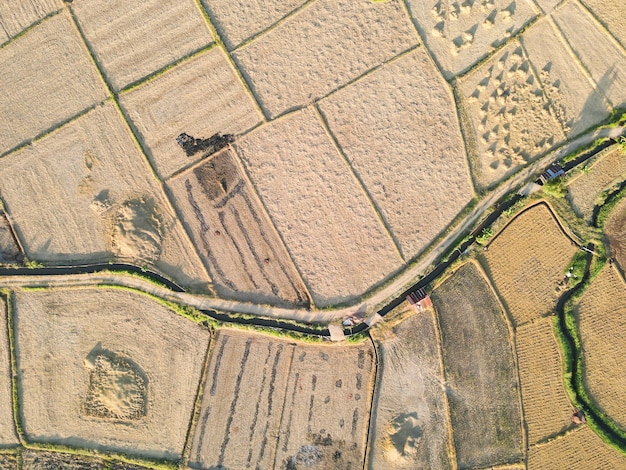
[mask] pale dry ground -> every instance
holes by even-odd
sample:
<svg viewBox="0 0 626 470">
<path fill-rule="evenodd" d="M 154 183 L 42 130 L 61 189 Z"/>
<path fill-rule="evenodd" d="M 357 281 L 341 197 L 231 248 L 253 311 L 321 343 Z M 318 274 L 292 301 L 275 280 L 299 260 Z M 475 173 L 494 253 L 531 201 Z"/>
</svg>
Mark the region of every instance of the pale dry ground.
<svg viewBox="0 0 626 470">
<path fill-rule="evenodd" d="M 332 305 L 349 299 L 366 291 L 400 266 L 402 261 L 382 223 L 376 214 L 362 188 L 329 138 L 315 112 L 308 109 L 289 114 L 260 128 L 236 141 L 236 147 L 263 202 L 297 266 L 317 306 Z"/>
<path fill-rule="evenodd" d="M 529 449 L 527 468 L 531 470 L 542 470 L 546 469 L 557 470 L 617 470 L 626 468 L 626 457 L 607 445 L 590 429 L 586 425 L 562 437 L 544 444 L 535 446 Z"/>
<path fill-rule="evenodd" d="M 213 280 L 220 297 L 251 301 L 258 304 L 268 303 L 281 305 L 308 306 L 310 301 L 305 287 L 286 249 L 244 174 L 233 152 L 228 148 L 203 161 L 197 166 L 176 176 L 168 182 L 168 188 L 195 245 Z"/>
<path fill-rule="evenodd" d="M 526 322 L 540 317 L 551 312 L 556 304 L 559 286 L 564 277 L 564 273 L 577 248 L 560 230 L 550 210 L 545 205 L 540 204 L 524 212 L 513 220 L 488 246 L 488 250 L 479 257 L 481 261 L 495 285 L 496 290 L 503 299 L 516 325 L 520 325 Z"/>
<path fill-rule="evenodd" d="M 568 182 L 568 188 L 567 197 L 575 212 L 586 220 L 590 221 L 595 203 L 602 191 L 623 179 L 626 174 L 626 153 L 620 146 L 612 146 L 602 152 L 602 155 L 590 165 L 587 173 L 583 172 L 574 179 Z"/>
<path fill-rule="evenodd" d="M 571 425 L 571 416 L 574 410 L 567 396 L 563 382 L 563 367 L 559 347 L 553 332 L 553 318 L 544 318 L 518 328 L 516 332 L 516 343 L 523 409 L 528 436 L 528 444 L 532 445 L 547 438 L 563 431 Z"/>
<path fill-rule="evenodd" d="M 145 296 L 119 290 L 101 289 L 83 289 L 15 292 L 15 325 L 20 397 L 24 430 L 28 439 L 90 448 L 114 450 L 155 458 L 178 458 L 182 452 L 210 335 L 208 331 L 185 319 Z M 114 355 L 133 365 L 137 373 L 146 378 L 145 415 L 126 420 L 94 417 L 86 414 L 85 399 L 89 390 L 89 358 L 100 353 Z M 125 383 L 118 383 L 101 400 L 112 403 L 127 399 Z"/>
<path fill-rule="evenodd" d="M 0 94 L 0 127 L 4 130 L 0 135 L 0 155 L 14 147 L 106 98 L 105 86 L 89 56 L 88 52 L 67 12 L 63 12 L 46 20 L 16 40 L 0 50 L 0 89 L 12 91 Z"/>
<path fill-rule="evenodd" d="M 11 379 L 12 375 L 10 358 L 9 343 L 9 335 L 7 313 L 8 315 L 7 305 L 3 297 L 0 297 L 0 448 L 20 444 L 16 433 L 13 416 L 12 397 L 12 383 Z"/>
<path fill-rule="evenodd" d="M 11 219 L 30 259 L 53 263 L 104 261 L 115 258 L 141 265 L 152 265 L 186 285 L 206 286 L 209 280 L 200 260 L 193 250 L 181 224 L 176 218 L 159 184 L 152 174 L 147 163 L 113 104 L 108 103 L 93 110 L 29 146 L 0 159 L 0 191 Z"/>
<path fill-rule="evenodd" d="M 626 347 L 626 285 L 615 267 L 609 264 L 585 291 L 575 308 L 576 317 L 582 343 L 584 380 L 585 386 L 593 400 L 607 416 L 622 429 L 626 429 L 626 412 L 623 407 L 626 384 L 626 365 L 621 358 Z"/>
<path fill-rule="evenodd" d="M 15 36 L 34 23 L 49 14 L 63 7 L 62 0 L 22 0 L 18 2 L 4 2 L 0 3 L 0 44 Z"/>
<path fill-rule="evenodd" d="M 279 2 L 269 2 L 262 0 L 202 0 L 206 7 L 227 48 L 232 50 L 247 39 L 265 30 L 306 2 L 306 0 L 283 0 Z"/>
<path fill-rule="evenodd" d="M 437 61 L 444 75 L 449 78 L 465 71 L 496 48 L 503 43 L 537 15 L 537 11 L 532 2 L 527 0 L 512 2 L 508 0 L 500 0 L 452 2 L 445 0 L 408 0 L 409 11 L 417 23 L 425 42 Z"/>
<path fill-rule="evenodd" d="M 0 207 L 0 264 L 11 264 L 17 262 L 20 251 L 18 244 L 17 244 L 9 223 L 2 209 Z"/>
<path fill-rule="evenodd" d="M 598 88 L 608 99 L 614 107 L 624 107 L 626 103 L 626 56 L 623 49 L 592 16 L 588 11 L 575 2 L 570 1 L 557 10 L 553 15 L 556 23 L 563 33 L 567 41 L 593 78 Z"/>
<path fill-rule="evenodd" d="M 540 84 L 520 43 L 516 40 L 459 81 L 459 87 L 464 100 L 460 103 L 461 109 L 470 120 L 473 128 L 467 131 L 471 133 L 475 148 L 468 148 L 471 157 L 472 171 L 476 182 L 481 187 L 487 187 L 496 183 L 534 160 L 540 155 L 565 139 L 561 126 L 549 110 Z"/>
<path fill-rule="evenodd" d="M 522 433 L 519 388 L 510 335 L 505 315 L 483 276 L 474 263 L 470 262 L 462 267 L 433 291 L 432 296 L 441 329 L 443 361 L 453 434 L 459 468 L 470 468 L 521 461 L 522 457 Z"/>
<path fill-rule="evenodd" d="M 150 0 L 139 2 L 130 2 L 123 0 L 77 0 L 72 3 L 72 10 L 75 14 L 89 44 L 113 87 L 118 90 L 127 85 L 212 42 L 213 38 L 194 0 Z"/>
<path fill-rule="evenodd" d="M 234 56 L 266 113 L 273 118 L 285 111 L 311 102 L 359 76 L 368 70 L 418 43 L 418 38 L 403 8 L 401 0 L 390 0 L 386 2 L 372 2 L 368 0 L 318 0 L 281 24 L 276 28 L 235 52 Z"/>
<path fill-rule="evenodd" d="M 623 47 L 626 47 L 626 2 L 611 0 L 582 0 L 582 3 L 586 5 L 612 34 L 620 41 Z"/>
<path fill-rule="evenodd" d="M 578 60 L 550 19 L 545 17 L 523 34 L 521 41 L 539 78 L 552 109 L 568 137 L 574 136 L 579 134 L 608 117 L 610 112 L 610 106 L 603 96 L 597 91 L 582 68 Z"/>
<path fill-rule="evenodd" d="M 378 207 L 399 245 L 405 259 L 409 259 L 425 249 L 471 199 L 473 191 L 452 93 L 423 48 L 418 47 L 320 102 L 320 108 L 341 147 Z"/>
<path fill-rule="evenodd" d="M 558 4 L 562 3 L 562 0 L 535 0 L 536 2 L 543 11 L 544 13 L 549 14 Z"/>
<path fill-rule="evenodd" d="M 604 231 L 609 242 L 611 256 L 614 257 L 622 270 L 622 272 L 626 272 L 626 197 L 616 205 L 610 216 L 605 223 Z"/>
<path fill-rule="evenodd" d="M 260 122 L 261 116 L 256 110 L 253 102 L 221 49 L 217 47 L 184 63 L 148 82 L 120 96 L 120 102 L 127 111 L 146 147 L 153 164 L 160 175 L 166 177 L 201 157 L 201 153 L 189 158 L 176 141 L 177 136 L 184 132 L 196 138 L 208 138 L 216 133 L 225 134 L 239 134 L 251 128 Z"/>
<path fill-rule="evenodd" d="M 441 368 L 435 321 L 432 309 L 418 314 L 413 314 L 392 326 L 381 324 L 370 330 L 378 349 L 379 365 L 376 391 L 373 408 L 373 417 L 369 440 L 370 444 L 368 468 L 373 469 L 393 468 L 398 469 L 433 468 L 447 468 L 451 466 L 449 451 L 448 419 L 444 394 L 445 387 Z M 413 310 L 406 303 L 388 315 L 403 315 Z"/>
</svg>

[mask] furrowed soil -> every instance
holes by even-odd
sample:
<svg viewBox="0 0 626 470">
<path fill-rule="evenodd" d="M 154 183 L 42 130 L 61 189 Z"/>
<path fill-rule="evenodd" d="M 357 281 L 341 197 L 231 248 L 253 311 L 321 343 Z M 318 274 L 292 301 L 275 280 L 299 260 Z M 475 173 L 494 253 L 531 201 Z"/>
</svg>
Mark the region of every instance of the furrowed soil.
<svg viewBox="0 0 626 470">
<path fill-rule="evenodd" d="M 626 387 L 626 365 L 622 359 L 623 352 L 626 348 L 626 284 L 615 267 L 609 264 L 585 291 L 574 309 L 582 343 L 584 379 L 585 387 L 594 401 L 604 413 L 622 429 L 626 430 L 626 412 L 623 407 L 624 391 Z"/>
<path fill-rule="evenodd" d="M 473 65 L 503 43 L 518 31 L 536 15 L 536 11 L 531 1 L 523 0 L 512 2 L 504 0 L 451 2 L 443 0 L 408 0 L 409 11 L 416 22 L 427 46 L 439 64 L 445 76 L 449 78 L 467 70 Z"/>
<path fill-rule="evenodd" d="M 393 235 L 398 242 L 405 259 L 410 259 L 427 247 L 469 201 L 473 194 L 472 187 L 452 94 L 422 46 L 320 101 L 320 108 L 339 144 L 379 208 Z"/>
<path fill-rule="evenodd" d="M 221 328 L 212 351 L 203 392 L 202 403 L 194 435 L 189 464 L 193 468 L 298 468 L 302 466 L 319 469 L 355 468 L 361 465 L 364 457 L 373 375 L 373 353 L 370 346 L 316 346 L 293 342 L 264 335 Z"/>
<path fill-rule="evenodd" d="M 193 250 L 181 224 L 177 221 L 161 187 L 151 173 L 148 164 L 112 103 L 106 103 L 39 141 L 0 160 L 0 192 L 29 258 L 53 264 L 63 263 L 105 261 L 117 259 L 140 265 L 153 266 L 187 286 L 206 287 L 209 280 L 199 258 Z"/>
<path fill-rule="evenodd" d="M 564 273 L 577 248 L 561 231 L 551 211 L 545 204 L 541 203 L 525 211 L 512 220 L 490 243 L 487 250 L 479 258 L 517 326 L 550 313 L 555 307 L 557 298 L 564 287 Z"/>
<path fill-rule="evenodd" d="M 553 470 L 596 469 L 626 469 L 626 457 L 603 443 L 599 437 L 590 429 L 586 426 L 581 426 L 580 428 L 562 437 L 544 444 L 531 447 L 528 456 L 528 470 L 535 470 L 549 469 Z"/>
<path fill-rule="evenodd" d="M 7 321 L 8 307 L 4 297 L 0 296 L 0 448 L 20 444 L 16 433 L 13 415 L 12 380 L 11 360 L 9 346 L 9 333 Z"/>
<path fill-rule="evenodd" d="M 563 383 L 563 367 L 559 347 L 554 336 L 552 318 L 544 318 L 518 328 L 516 332 L 516 344 L 521 387 L 522 402 L 529 443 L 531 445 L 562 432 L 571 425 L 571 416 L 574 411 L 565 391 Z"/>
<path fill-rule="evenodd" d="M 236 51 L 234 57 L 250 84 L 266 113 L 272 117 L 321 97 L 342 85 L 356 78 L 373 67 L 392 58 L 417 43 L 418 39 L 409 19 L 404 12 L 401 0 L 391 0 L 384 2 L 372 2 L 368 0 L 319 0 L 308 6 L 271 31 Z"/>
<path fill-rule="evenodd" d="M 442 338 L 443 360 L 454 440 L 459 468 L 471 468 L 519 461 L 522 457 L 522 434 L 518 384 L 510 335 L 505 316 L 482 274 L 472 262 L 462 267 L 433 291 L 432 298 L 438 315 Z"/>
<path fill-rule="evenodd" d="M 27 440 L 126 453 L 153 458 L 179 459 L 182 453 L 210 335 L 208 331 L 176 314 L 148 297 L 122 290 L 101 288 L 83 289 L 15 292 L 15 322 L 20 401 L 22 405 L 22 421 Z"/>
<path fill-rule="evenodd" d="M 624 47 L 626 47 L 626 3 L 622 2 L 616 2 L 613 0 L 582 0 L 582 3 L 588 7 L 599 20 L 622 45 Z"/>
<path fill-rule="evenodd" d="M 21 32 L 29 26 L 51 13 L 62 8 L 63 4 L 61 0 L 25 0 L 18 2 L 4 2 L 0 3 L 0 36 L 0 45 Z"/>
<path fill-rule="evenodd" d="M 221 48 L 214 48 L 121 95 L 120 101 L 130 117 L 140 137 L 147 148 L 149 157 L 161 177 L 166 177 L 205 156 L 203 151 L 189 157 L 177 141 L 178 136 L 185 133 L 197 139 L 207 139 L 216 134 L 239 134 L 255 126 L 260 120 L 260 115 L 256 110 L 252 100 L 232 68 Z"/>
<path fill-rule="evenodd" d="M 68 14 L 63 12 L 46 20 L 7 46 L 0 49 L 0 89 L 12 91 L 0 94 L 0 127 L 4 130 L 0 135 L 0 154 L 14 147 L 106 98 L 105 86 L 90 59 L 88 52 Z"/>
<path fill-rule="evenodd" d="M 402 261 L 389 236 L 362 188 L 344 160 L 333 145 L 314 111 L 308 108 L 271 122 L 236 141 L 236 148 L 262 201 L 301 274 L 316 306 L 337 304 L 361 294 L 400 267 Z"/>
<path fill-rule="evenodd" d="M 310 302 L 305 288 L 283 244 L 240 168 L 231 150 L 225 149 L 192 169 L 170 180 L 168 187 L 174 195 L 174 200 L 201 256 L 211 275 L 220 296 L 253 301 L 258 304 L 265 303 L 308 306 Z"/>
<path fill-rule="evenodd" d="M 591 165 L 587 165 L 588 171 L 583 172 L 574 179 L 568 182 L 568 187 L 567 198 L 575 212 L 582 217 L 588 222 L 590 222 L 594 207 L 597 202 L 602 202 L 597 200 L 602 191 L 623 180 L 626 176 L 626 152 L 619 146 L 612 146 L 605 150 L 598 157 Z"/>
<path fill-rule="evenodd" d="M 623 273 L 626 272 L 626 197 L 616 205 L 606 222 L 604 227 L 604 231 L 609 243 L 609 247 L 611 256 L 614 257 Z"/>
<path fill-rule="evenodd" d="M 19 468 L 18 464 L 18 460 L 16 455 L 8 454 L 0 454 L 0 470 L 14 470 Z"/>
<path fill-rule="evenodd" d="M 20 258 L 20 250 L 5 213 L 1 208 L 0 210 L 0 264 L 12 264 L 17 262 Z"/>
<path fill-rule="evenodd" d="M 129 2 L 122 0 L 77 0 L 72 3 L 72 8 L 97 59 L 115 89 L 119 89 L 212 42 L 212 36 L 201 14 L 193 0 L 150 0 L 139 2 Z"/>
<path fill-rule="evenodd" d="M 378 352 L 379 364 L 376 395 L 374 400 L 373 417 L 369 440 L 370 446 L 368 468 L 373 469 L 391 468 L 398 469 L 433 468 L 450 468 L 447 409 L 445 401 L 445 389 L 440 362 L 440 355 L 433 312 L 429 310 L 411 315 L 392 327 L 382 324 L 371 330 Z M 397 307 L 400 315 L 408 312 L 406 307 Z"/>
</svg>

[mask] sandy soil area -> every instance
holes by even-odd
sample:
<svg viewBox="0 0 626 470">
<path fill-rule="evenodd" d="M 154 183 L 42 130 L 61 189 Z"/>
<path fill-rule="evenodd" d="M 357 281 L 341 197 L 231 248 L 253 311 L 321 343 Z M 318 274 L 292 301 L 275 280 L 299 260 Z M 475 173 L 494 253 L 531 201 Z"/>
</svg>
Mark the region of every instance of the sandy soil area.
<svg viewBox="0 0 626 470">
<path fill-rule="evenodd" d="M 1 208 L 0 210 L 0 264 L 12 264 L 18 262 L 20 253 L 20 250 L 5 214 Z"/>
<path fill-rule="evenodd" d="M 91 448 L 115 450 L 156 458 L 178 458 L 181 454 L 191 415 L 209 337 L 209 332 L 186 320 L 147 297 L 126 291 L 101 288 L 28 292 L 15 292 L 16 332 L 20 394 L 25 432 L 29 439 Z M 93 367 L 103 357 L 116 367 L 97 371 Z M 138 414 L 122 414 L 120 410 L 137 407 L 138 401 L 144 407 Z M 99 406 L 94 408 L 93 394 L 98 396 Z M 98 413 L 104 409 L 108 414 Z"/>
<path fill-rule="evenodd" d="M 384 2 L 373 2 L 369 0 L 320 0 L 313 3 L 268 33 L 235 52 L 234 56 L 267 114 L 275 116 L 291 108 L 307 104 L 355 78 L 382 62 L 388 60 L 417 43 L 418 38 L 399 0 L 391 0 Z"/>
<path fill-rule="evenodd" d="M 605 233 L 609 243 L 611 256 L 615 258 L 623 273 L 626 272 L 626 199 L 624 199 L 614 207 L 611 215 L 605 224 Z"/>
<path fill-rule="evenodd" d="M 523 326 L 516 330 L 516 342 L 524 415 L 530 445 L 561 432 L 571 425 L 571 416 L 573 409 L 563 385 L 563 367 L 559 347 L 554 336 L 552 318 L 545 318 Z"/>
<path fill-rule="evenodd" d="M 10 363 L 9 340 L 9 334 L 7 322 L 7 305 L 3 297 L 0 296 L 0 447 L 15 445 L 19 443 L 18 437 L 15 430 L 13 415 L 12 396 L 12 386 L 11 379 L 12 373 Z"/>
<path fill-rule="evenodd" d="M 626 3 L 613 0 L 581 0 L 596 16 L 602 23 L 617 39 L 626 48 Z"/>
<path fill-rule="evenodd" d="M 622 359 L 622 353 L 626 347 L 626 285 L 614 266 L 608 265 L 590 285 L 575 308 L 576 316 L 582 342 L 584 379 L 585 386 L 595 403 L 622 429 L 626 429 L 626 412 L 623 407 L 624 390 L 626 386 L 626 365 Z"/>
<path fill-rule="evenodd" d="M 72 8 L 97 59 L 103 68 L 113 87 L 119 89 L 212 42 L 213 38 L 199 10 L 193 0 L 145 0 L 141 2 L 128 2 L 124 0 L 77 0 L 72 3 Z"/>
<path fill-rule="evenodd" d="M 565 138 L 560 125 L 550 111 L 539 82 L 519 42 L 514 41 L 459 82 L 460 90 L 464 98 L 461 104 L 463 111 L 469 116 L 473 129 L 467 131 L 474 134 L 474 149 L 469 148 L 475 181 L 482 187 L 491 185 L 511 174 L 560 142 Z"/>
<path fill-rule="evenodd" d="M 593 78 L 599 89 L 609 100 L 614 107 L 624 107 L 626 103 L 626 56 L 623 49 L 589 13 L 586 9 L 573 2 L 569 2 L 562 6 L 553 16 L 558 26 L 573 49 Z"/>
<path fill-rule="evenodd" d="M 105 87 L 89 57 L 88 52 L 68 14 L 64 12 L 48 19 L 6 47 L 0 49 L 0 89 L 12 92 L 0 94 L 0 128 L 4 129 L 0 136 L 0 154 L 16 146 L 107 97 Z"/>
<path fill-rule="evenodd" d="M 520 461 L 522 457 L 522 434 L 519 390 L 510 335 L 505 315 L 481 273 L 473 263 L 467 263 L 432 292 L 432 300 L 436 310 L 441 330 L 443 361 L 453 434 L 459 468 L 471 468 Z"/>
<path fill-rule="evenodd" d="M 269 303 L 306 307 L 310 303 L 306 289 L 282 242 L 240 167 L 236 156 L 227 148 L 169 181 L 168 186 L 196 247 L 211 275 L 220 297 L 252 301 L 258 304 Z"/>
<path fill-rule="evenodd" d="M 314 111 L 307 109 L 286 116 L 262 127 L 238 140 L 236 148 L 250 174 L 251 179 L 301 273 L 316 305 L 321 306 L 339 303 L 364 292 L 401 266 L 401 259 L 366 195 L 326 133 Z"/>
<path fill-rule="evenodd" d="M 369 469 L 393 468 L 398 469 L 433 468 L 449 468 L 451 464 L 449 455 L 448 422 L 443 379 L 440 361 L 434 313 L 429 311 L 410 316 L 392 327 L 382 323 L 371 331 L 378 349 L 379 367 L 370 436 Z M 400 315 L 410 307 L 398 307 Z"/>
<path fill-rule="evenodd" d="M 49 14 L 61 8 L 63 4 L 61 0 L 22 0 L 18 2 L 4 2 L 0 3 L 0 45 L 37 21 Z"/>
<path fill-rule="evenodd" d="M 151 173 L 147 163 L 113 105 L 109 103 L 92 111 L 30 146 L 0 160 L 0 192 L 29 258 L 44 262 L 63 263 L 110 260 L 114 257 L 141 265 L 152 265 L 186 285 L 206 285 L 208 278 L 181 225 L 175 218 L 160 186 Z"/>
<path fill-rule="evenodd" d="M 452 220 L 472 196 L 472 187 L 452 94 L 422 46 L 388 64 L 320 102 L 320 108 L 344 152 L 379 208 L 399 244 L 405 259 L 410 259 L 423 250 Z"/>
<path fill-rule="evenodd" d="M 247 39 L 265 30 L 303 4 L 306 0 L 283 0 L 279 2 L 269 2 L 262 0 L 202 0 L 206 7 L 227 48 L 231 50 Z"/>
<path fill-rule="evenodd" d="M 417 23 L 427 46 L 433 54 L 445 75 L 451 77 L 465 71 L 500 45 L 518 31 L 538 13 L 533 3 L 527 0 L 519 0 L 515 2 L 504 0 L 470 1 L 426 0 L 408 0 L 408 6 L 412 16 Z"/>
<path fill-rule="evenodd" d="M 149 155 L 159 174 L 164 177 L 188 165 L 202 156 L 201 152 L 189 158 L 175 139 L 182 133 L 186 133 L 196 138 L 206 139 L 216 133 L 225 134 L 238 134 L 251 128 L 260 121 L 260 116 L 256 110 L 252 101 L 224 54 L 219 48 L 215 48 L 122 95 L 120 99 L 122 105 L 127 111 L 149 151 Z"/>
</svg>

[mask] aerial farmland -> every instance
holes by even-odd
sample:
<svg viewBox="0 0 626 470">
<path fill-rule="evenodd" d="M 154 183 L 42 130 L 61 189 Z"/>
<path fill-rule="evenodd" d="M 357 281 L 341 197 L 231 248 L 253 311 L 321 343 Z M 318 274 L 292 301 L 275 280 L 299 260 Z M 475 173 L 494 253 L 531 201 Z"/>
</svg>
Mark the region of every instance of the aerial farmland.
<svg viewBox="0 0 626 470">
<path fill-rule="evenodd" d="M 620 0 L 149 0 L 142 2 L 89 0 L 25 0 L 0 3 L 0 469 L 230 470 L 247 469 L 622 469 L 626 470 L 625 350 L 626 344 L 626 8 Z"/>
</svg>

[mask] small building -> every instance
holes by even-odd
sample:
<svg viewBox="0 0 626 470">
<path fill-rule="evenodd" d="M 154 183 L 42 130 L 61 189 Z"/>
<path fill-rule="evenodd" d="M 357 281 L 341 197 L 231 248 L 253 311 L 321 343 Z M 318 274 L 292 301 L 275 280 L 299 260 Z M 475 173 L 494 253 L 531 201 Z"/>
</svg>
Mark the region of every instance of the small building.
<svg viewBox="0 0 626 470">
<path fill-rule="evenodd" d="M 420 312 L 430 307 L 433 305 L 430 297 L 423 288 L 421 288 L 409 294 L 406 298 L 410 305 L 418 312 Z"/>
<path fill-rule="evenodd" d="M 543 172 L 539 178 L 541 184 L 545 184 L 547 181 L 552 180 L 565 174 L 565 170 L 557 163 L 553 163 L 547 170 Z"/>
</svg>

